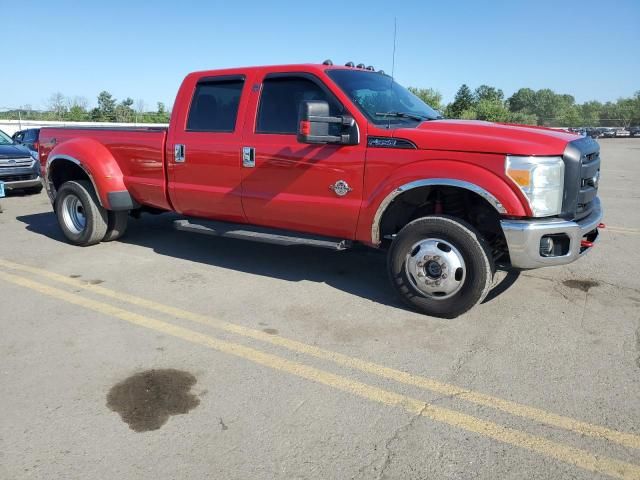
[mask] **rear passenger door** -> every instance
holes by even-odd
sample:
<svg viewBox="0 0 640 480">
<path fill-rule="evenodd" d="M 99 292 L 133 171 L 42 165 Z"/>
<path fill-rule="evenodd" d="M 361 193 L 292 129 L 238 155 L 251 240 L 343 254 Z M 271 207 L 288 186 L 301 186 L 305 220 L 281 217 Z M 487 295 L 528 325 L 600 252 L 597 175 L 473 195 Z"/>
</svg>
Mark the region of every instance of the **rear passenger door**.
<svg viewBox="0 0 640 480">
<path fill-rule="evenodd" d="M 186 115 L 181 118 L 183 125 L 174 125 L 168 142 L 171 147 L 169 158 L 169 191 L 172 204 L 175 210 L 186 215 L 244 223 L 241 201 L 240 159 L 241 129 L 247 98 L 247 77 L 243 74 L 205 77 L 198 79 L 191 89 L 193 93 Z"/>
<path fill-rule="evenodd" d="M 365 155 L 365 142 L 361 141 L 359 145 L 318 145 L 302 144 L 297 141 L 298 109 L 302 100 L 323 100 L 329 102 L 331 115 L 349 114 L 320 78 L 310 73 L 271 73 L 258 75 L 252 91 L 251 110 L 247 114 L 243 146 L 253 152 L 250 161 L 242 163 L 243 208 L 249 223 L 285 229 L 350 239 L 354 238 L 362 196 Z M 345 182 L 349 189 L 346 193 L 334 187 L 337 182 Z M 359 125 L 361 138 L 365 126 Z"/>
</svg>

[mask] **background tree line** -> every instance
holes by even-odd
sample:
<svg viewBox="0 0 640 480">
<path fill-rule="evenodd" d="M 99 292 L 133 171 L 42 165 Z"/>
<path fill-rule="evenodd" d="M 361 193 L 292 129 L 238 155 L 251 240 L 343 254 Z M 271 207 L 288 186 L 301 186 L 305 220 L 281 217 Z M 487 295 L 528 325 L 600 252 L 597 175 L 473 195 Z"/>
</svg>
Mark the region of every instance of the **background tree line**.
<svg viewBox="0 0 640 480">
<path fill-rule="evenodd" d="M 473 90 L 464 83 L 459 89 L 451 103 L 443 104 L 441 92 L 431 88 L 408 88 L 415 94 L 432 107 L 442 112 L 446 118 L 463 119 L 474 119 L 501 122 L 564 127 L 597 126 L 623 126 L 640 125 L 640 89 L 631 98 L 621 98 L 614 102 L 589 101 L 578 105 L 572 95 L 559 94 L 549 89 L 534 90 L 529 88 L 521 88 L 506 100 L 502 90 L 488 85 L 482 85 Z M 90 109 L 88 100 L 83 97 L 67 97 L 60 93 L 51 95 L 47 111 L 35 111 L 28 106 L 18 109 L 0 112 L 0 118 L 10 119 L 37 120 L 86 121 L 153 123 L 169 123 L 170 112 L 162 102 L 158 102 L 155 111 L 149 111 L 142 100 L 135 102 L 129 97 L 118 102 L 108 91 L 102 91 L 97 98 L 97 106 Z"/>
<path fill-rule="evenodd" d="M 563 127 L 616 126 L 628 127 L 632 125 L 640 125 L 640 90 L 635 93 L 633 97 L 619 99 L 615 102 L 606 102 L 590 101 L 577 105 L 573 96 L 566 94 L 559 94 L 549 89 L 534 90 L 529 88 L 521 88 L 506 100 L 502 90 L 488 85 L 482 85 L 473 90 L 464 83 L 459 89 L 451 103 L 443 105 L 441 92 L 430 88 L 424 89 L 408 88 L 416 95 L 432 107 L 442 112 L 448 118 L 485 120 L 489 121 Z"/>
<path fill-rule="evenodd" d="M 162 102 L 157 102 L 156 111 L 149 111 L 142 99 L 137 102 L 128 97 L 118 102 L 109 91 L 101 91 L 97 98 L 97 106 L 89 109 L 89 101 L 84 97 L 67 97 L 58 92 L 51 95 L 47 111 L 37 111 L 27 105 L 19 109 L 9 110 L 0 113 L 0 118 L 8 119 L 68 121 L 138 123 L 169 123 L 170 112 Z"/>
</svg>

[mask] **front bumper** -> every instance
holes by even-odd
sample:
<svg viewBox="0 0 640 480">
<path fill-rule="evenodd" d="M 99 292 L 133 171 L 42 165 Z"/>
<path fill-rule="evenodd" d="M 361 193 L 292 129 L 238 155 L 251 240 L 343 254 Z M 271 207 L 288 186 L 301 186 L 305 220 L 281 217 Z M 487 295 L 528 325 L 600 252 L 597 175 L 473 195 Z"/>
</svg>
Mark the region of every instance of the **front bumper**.
<svg viewBox="0 0 640 480">
<path fill-rule="evenodd" d="M 31 188 L 42 185 L 41 177 L 36 178 L 27 180 L 22 180 L 5 182 L 4 185 L 6 190 L 18 190 L 22 189 Z M 0 176 L 0 181 L 3 181 L 1 177 Z"/>
<path fill-rule="evenodd" d="M 4 167 L 0 168 L 0 181 L 4 182 L 5 189 L 10 190 L 16 190 L 35 187 L 42 184 L 41 177 L 38 170 L 39 164 L 36 162 L 30 166 L 8 167 Z"/>
<path fill-rule="evenodd" d="M 576 221 L 568 221 L 560 219 L 522 220 L 501 220 L 501 226 L 507 243 L 512 266 L 521 269 L 530 269 L 571 263 L 589 251 L 592 247 L 583 247 L 582 240 L 588 235 L 589 242 L 595 242 L 598 237 L 598 226 L 601 222 L 603 214 L 599 198 L 595 198 L 591 213 L 583 219 Z M 569 237 L 569 246 L 567 255 L 546 257 L 540 254 L 540 240 L 544 235 L 564 234 Z"/>
</svg>

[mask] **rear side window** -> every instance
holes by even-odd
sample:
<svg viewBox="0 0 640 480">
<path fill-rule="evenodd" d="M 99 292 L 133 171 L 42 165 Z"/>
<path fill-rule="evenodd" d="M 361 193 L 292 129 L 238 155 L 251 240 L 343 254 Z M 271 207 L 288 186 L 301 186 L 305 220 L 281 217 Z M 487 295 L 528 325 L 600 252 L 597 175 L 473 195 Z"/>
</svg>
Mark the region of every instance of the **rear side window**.
<svg viewBox="0 0 640 480">
<path fill-rule="evenodd" d="M 331 115 L 341 115 L 342 108 L 336 99 L 317 84 L 309 79 L 301 77 L 277 77 L 279 78 L 264 79 L 257 120 L 256 133 L 283 134 L 296 134 L 299 108 L 301 102 L 305 100 L 323 100 L 329 102 Z"/>
<path fill-rule="evenodd" d="M 34 142 L 37 140 L 38 134 L 38 130 L 28 130 L 25 135 L 24 140 L 26 142 Z"/>
<path fill-rule="evenodd" d="M 205 132 L 234 132 L 239 104 L 244 83 L 244 79 L 233 79 L 231 80 L 216 80 L 199 82 L 196 87 L 187 122 L 187 130 Z"/>
</svg>

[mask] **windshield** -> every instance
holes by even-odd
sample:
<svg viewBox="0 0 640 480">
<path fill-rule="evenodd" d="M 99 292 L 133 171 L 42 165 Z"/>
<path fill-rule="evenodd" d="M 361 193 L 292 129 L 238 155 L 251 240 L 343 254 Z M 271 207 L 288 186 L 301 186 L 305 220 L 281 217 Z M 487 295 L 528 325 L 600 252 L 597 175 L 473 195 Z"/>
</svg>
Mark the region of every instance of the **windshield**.
<svg viewBox="0 0 640 480">
<path fill-rule="evenodd" d="M 6 134 L 2 131 L 0 129 L 0 145 L 9 145 L 14 143 L 12 139 Z"/>
<path fill-rule="evenodd" d="M 441 114 L 429 106 L 416 96 L 384 74 L 376 72 L 357 70 L 337 69 L 326 71 L 329 76 L 349 97 L 374 124 L 394 126 L 405 125 L 409 123 L 414 124 L 421 121 L 442 118 Z"/>
</svg>

